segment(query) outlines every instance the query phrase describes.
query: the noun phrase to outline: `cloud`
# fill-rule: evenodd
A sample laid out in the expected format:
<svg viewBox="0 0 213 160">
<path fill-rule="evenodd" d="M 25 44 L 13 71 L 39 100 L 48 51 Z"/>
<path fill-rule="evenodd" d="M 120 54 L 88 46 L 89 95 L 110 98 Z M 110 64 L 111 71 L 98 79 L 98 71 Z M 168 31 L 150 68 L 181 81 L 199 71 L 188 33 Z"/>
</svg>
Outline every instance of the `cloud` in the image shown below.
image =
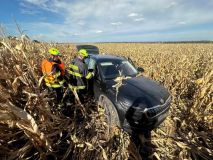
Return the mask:
<svg viewBox="0 0 213 160">
<path fill-rule="evenodd" d="M 100 30 L 97 30 L 96 33 L 102 33 L 104 31 Z"/>
<path fill-rule="evenodd" d="M 133 13 L 135 12 L 131 13 L 127 16 L 130 17 L 134 17 L 138 16 L 138 13 Z"/>
<path fill-rule="evenodd" d="M 45 3 L 49 0 L 22 0 L 25 2 L 29 3 L 40 6 L 41 5 L 45 5 Z"/>
<path fill-rule="evenodd" d="M 26 7 L 35 7 L 36 6 L 43 9 L 51 11 L 50 7 L 49 9 L 48 7 L 48 3 L 49 5 L 48 0 L 22 0 L 21 4 L 22 2 L 22 7 L 24 5 Z"/>
<path fill-rule="evenodd" d="M 80 25 L 83 26 L 87 23 L 84 21 L 80 21 L 76 23 Z"/>
<path fill-rule="evenodd" d="M 139 22 L 140 21 L 144 21 L 144 18 L 142 17 L 140 18 L 133 19 L 135 20 L 133 21 Z"/>
<path fill-rule="evenodd" d="M 114 22 L 110 23 L 111 25 L 118 26 L 122 24 L 122 22 Z"/>
<path fill-rule="evenodd" d="M 74 33 L 73 36 L 79 36 L 81 34 L 77 33 Z"/>
<path fill-rule="evenodd" d="M 170 8 L 177 6 L 178 3 L 173 1 L 168 5 L 166 7 L 167 9 Z"/>
<path fill-rule="evenodd" d="M 33 6 L 29 5 L 28 5 L 25 3 L 22 2 L 20 3 L 21 9 L 20 8 L 21 14 L 33 15 L 38 14 L 41 12 L 39 10 L 34 8 Z"/>
<path fill-rule="evenodd" d="M 211 0 L 200 0 L 157 0 L 153 1 L 141 0 L 107 0 L 74 0 L 70 1 L 66 0 L 19 0 L 21 5 L 22 13 L 27 14 L 31 14 L 31 11 L 35 11 L 34 14 L 40 14 L 41 12 L 48 13 L 50 18 L 45 21 L 49 23 L 41 23 L 46 20 L 39 20 L 38 22 L 25 24 L 29 30 L 34 29 L 41 32 L 44 32 L 46 39 L 56 38 L 56 37 L 63 41 L 70 40 L 82 41 L 82 36 L 84 40 L 94 38 L 95 33 L 102 33 L 101 35 L 115 39 L 121 35 L 130 35 L 154 32 L 174 32 L 179 29 L 185 29 L 182 27 L 190 27 L 198 25 L 203 25 L 209 23 L 213 23 L 213 1 Z M 75 37 L 73 39 L 69 37 Z"/>
<path fill-rule="evenodd" d="M 185 21 L 182 21 L 178 22 L 178 24 L 185 25 L 187 23 Z"/>
<path fill-rule="evenodd" d="M 25 7 L 27 7 L 25 6 L 31 7 L 35 6 L 44 10 L 45 10 L 57 13 L 58 12 L 60 11 L 58 9 L 60 8 L 56 5 L 58 4 L 58 0 L 22 0 L 22 6 L 24 3 Z M 62 0 L 61 3 L 63 3 Z"/>
<path fill-rule="evenodd" d="M 40 13 L 39 11 L 27 9 L 22 9 L 21 12 L 22 14 L 33 15 Z"/>
</svg>

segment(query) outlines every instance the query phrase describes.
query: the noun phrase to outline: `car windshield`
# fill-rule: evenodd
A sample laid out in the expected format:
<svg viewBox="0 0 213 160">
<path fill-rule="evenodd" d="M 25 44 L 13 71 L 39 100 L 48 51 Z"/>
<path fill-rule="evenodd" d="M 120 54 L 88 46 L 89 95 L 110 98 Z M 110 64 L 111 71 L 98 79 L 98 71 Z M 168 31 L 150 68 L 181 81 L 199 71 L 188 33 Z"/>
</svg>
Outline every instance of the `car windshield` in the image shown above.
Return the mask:
<svg viewBox="0 0 213 160">
<path fill-rule="evenodd" d="M 135 68 L 129 61 L 125 60 L 118 60 L 114 61 L 108 61 L 100 62 L 101 69 L 104 77 L 106 79 L 114 79 L 119 76 L 132 76 L 130 77 L 136 76 L 138 72 L 137 71 Z"/>
</svg>

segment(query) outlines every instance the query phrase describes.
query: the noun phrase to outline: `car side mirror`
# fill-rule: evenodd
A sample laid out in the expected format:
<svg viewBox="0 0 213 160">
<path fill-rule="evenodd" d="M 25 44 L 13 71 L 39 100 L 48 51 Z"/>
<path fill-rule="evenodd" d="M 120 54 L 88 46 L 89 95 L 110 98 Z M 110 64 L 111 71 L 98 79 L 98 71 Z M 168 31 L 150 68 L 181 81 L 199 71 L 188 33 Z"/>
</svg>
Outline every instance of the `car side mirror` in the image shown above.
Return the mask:
<svg viewBox="0 0 213 160">
<path fill-rule="evenodd" d="M 145 71 L 142 67 L 138 67 L 137 70 L 140 72 L 144 72 Z"/>
</svg>

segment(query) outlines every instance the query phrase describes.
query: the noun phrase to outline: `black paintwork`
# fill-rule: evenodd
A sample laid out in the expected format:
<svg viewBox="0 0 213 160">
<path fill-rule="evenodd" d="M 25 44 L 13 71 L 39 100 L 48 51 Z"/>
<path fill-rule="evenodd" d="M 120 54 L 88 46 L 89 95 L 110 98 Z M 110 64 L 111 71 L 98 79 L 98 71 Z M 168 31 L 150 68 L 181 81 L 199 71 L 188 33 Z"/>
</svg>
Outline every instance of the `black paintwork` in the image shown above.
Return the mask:
<svg viewBox="0 0 213 160">
<path fill-rule="evenodd" d="M 78 51 L 81 49 L 86 49 L 89 55 L 90 54 L 99 54 L 99 50 L 98 47 L 91 45 L 77 45 L 76 47 Z"/>
<path fill-rule="evenodd" d="M 97 101 L 100 95 L 105 95 L 114 105 L 118 113 L 120 121 L 121 126 L 127 131 L 131 132 L 132 131 L 141 132 L 145 131 L 149 131 L 157 127 L 167 116 L 171 101 L 171 97 L 168 91 L 161 85 L 159 83 L 145 77 L 136 77 L 137 74 L 134 75 L 129 79 L 123 81 L 123 85 L 119 89 L 119 93 L 116 99 L 116 90 L 112 86 L 115 84 L 114 79 L 104 79 L 100 64 L 102 62 L 108 61 L 112 62 L 120 60 L 128 60 L 122 57 L 111 55 L 90 54 L 90 58 L 87 61 L 89 64 L 91 60 L 96 62 L 93 68 L 95 72 L 95 76 L 93 80 L 93 92 Z"/>
</svg>

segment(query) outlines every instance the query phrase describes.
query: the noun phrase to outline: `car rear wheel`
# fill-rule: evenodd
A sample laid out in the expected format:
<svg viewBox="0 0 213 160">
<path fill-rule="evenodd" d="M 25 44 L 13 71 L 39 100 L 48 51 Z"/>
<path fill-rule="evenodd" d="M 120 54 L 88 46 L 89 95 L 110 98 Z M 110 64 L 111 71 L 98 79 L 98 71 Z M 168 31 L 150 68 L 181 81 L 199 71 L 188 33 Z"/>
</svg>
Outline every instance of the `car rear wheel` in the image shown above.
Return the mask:
<svg viewBox="0 0 213 160">
<path fill-rule="evenodd" d="M 103 107 L 105 110 L 105 115 L 108 126 L 108 133 L 110 133 L 112 129 L 112 128 L 117 126 L 120 127 L 120 123 L 117 111 L 114 105 L 113 104 L 106 96 L 102 95 L 99 98 L 98 105 Z"/>
</svg>

